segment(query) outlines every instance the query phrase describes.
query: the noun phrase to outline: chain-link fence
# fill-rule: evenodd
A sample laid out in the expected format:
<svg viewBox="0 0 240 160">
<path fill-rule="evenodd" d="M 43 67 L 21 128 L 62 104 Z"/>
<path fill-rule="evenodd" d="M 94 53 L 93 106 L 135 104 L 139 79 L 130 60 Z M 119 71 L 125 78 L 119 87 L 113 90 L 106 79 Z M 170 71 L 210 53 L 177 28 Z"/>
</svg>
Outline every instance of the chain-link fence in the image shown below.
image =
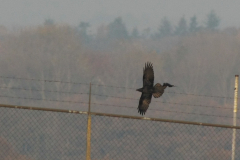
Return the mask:
<svg viewBox="0 0 240 160">
<path fill-rule="evenodd" d="M 143 160 L 156 159 L 173 160 L 177 159 L 182 160 L 203 160 L 208 159 L 225 160 L 231 158 L 232 150 L 232 137 L 233 129 L 229 128 L 188 124 L 167 122 L 157 120 L 153 121 L 118 117 L 105 116 L 97 114 L 92 114 L 91 137 L 91 160 L 115 160 L 132 159 Z M 54 111 L 47 111 L 24 109 L 20 109 L 0 107 L 0 160 L 79 160 L 86 159 L 87 119 L 87 114 L 66 113 Z M 237 128 L 236 141 L 236 159 L 240 159 L 240 146 L 239 131 Z"/>
<path fill-rule="evenodd" d="M 0 160 L 53 160 L 84 159 L 86 151 L 86 133 L 87 119 L 86 115 L 82 114 L 82 115 L 62 113 L 60 112 L 51 112 L 31 110 L 18 109 L 4 108 L 0 108 Z"/>
</svg>

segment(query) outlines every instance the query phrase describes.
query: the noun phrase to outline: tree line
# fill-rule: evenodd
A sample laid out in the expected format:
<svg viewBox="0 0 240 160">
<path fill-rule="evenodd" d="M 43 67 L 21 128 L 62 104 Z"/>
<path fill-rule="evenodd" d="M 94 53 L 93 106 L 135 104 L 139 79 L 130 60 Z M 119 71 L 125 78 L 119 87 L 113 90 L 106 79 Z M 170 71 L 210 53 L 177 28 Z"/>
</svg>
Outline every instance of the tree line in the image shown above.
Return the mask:
<svg viewBox="0 0 240 160">
<path fill-rule="evenodd" d="M 88 33 L 89 28 L 91 23 L 87 22 L 80 22 L 80 23 L 77 28 L 78 29 L 80 34 L 85 40 L 85 42 L 89 42 L 94 39 L 92 38 L 104 37 L 110 40 L 117 39 L 133 39 L 146 38 L 159 39 L 170 36 L 182 36 L 198 32 L 203 30 L 207 30 L 214 31 L 218 29 L 220 23 L 220 19 L 218 15 L 212 10 L 207 14 L 205 22 L 203 25 L 199 24 L 198 20 L 196 15 L 190 18 L 189 24 L 187 21 L 185 17 L 181 17 L 177 25 L 175 26 L 172 24 L 170 20 L 166 17 L 165 17 L 160 21 L 160 25 L 155 33 L 151 33 L 151 28 L 146 28 L 141 33 L 137 27 L 136 27 L 132 29 L 133 30 L 129 32 L 122 18 L 120 17 L 115 18 L 113 22 L 109 23 L 108 25 L 99 27 L 96 35 L 92 35 Z M 53 20 L 49 19 L 45 21 L 45 24 L 54 24 Z"/>
</svg>

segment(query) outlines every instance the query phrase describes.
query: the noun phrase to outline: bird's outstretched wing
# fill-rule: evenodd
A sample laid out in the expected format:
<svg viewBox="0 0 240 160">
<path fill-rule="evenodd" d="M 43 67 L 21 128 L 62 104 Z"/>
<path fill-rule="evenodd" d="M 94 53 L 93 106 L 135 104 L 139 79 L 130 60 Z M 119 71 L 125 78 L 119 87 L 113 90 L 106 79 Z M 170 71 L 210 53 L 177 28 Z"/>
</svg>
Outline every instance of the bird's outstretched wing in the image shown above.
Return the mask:
<svg viewBox="0 0 240 160">
<path fill-rule="evenodd" d="M 148 62 L 146 63 L 145 64 L 145 68 L 143 68 L 143 86 L 149 86 L 153 87 L 154 79 L 154 73 L 152 63 Z"/>
<path fill-rule="evenodd" d="M 144 115 L 146 112 L 148 108 L 150 103 L 151 103 L 152 94 L 150 93 L 142 93 L 142 94 L 139 101 L 138 112 L 142 115 Z"/>
</svg>

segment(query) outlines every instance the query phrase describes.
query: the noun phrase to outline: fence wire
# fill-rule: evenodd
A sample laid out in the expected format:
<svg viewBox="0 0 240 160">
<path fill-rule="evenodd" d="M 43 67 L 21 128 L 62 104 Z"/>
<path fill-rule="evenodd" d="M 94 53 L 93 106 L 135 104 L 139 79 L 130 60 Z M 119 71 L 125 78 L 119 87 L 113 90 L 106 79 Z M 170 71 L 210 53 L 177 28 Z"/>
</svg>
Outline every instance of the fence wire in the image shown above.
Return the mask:
<svg viewBox="0 0 240 160">
<path fill-rule="evenodd" d="M 103 116 L 92 114 L 91 142 L 91 160 L 121 160 L 125 159 L 140 160 L 149 160 L 153 159 L 176 160 L 203 160 L 208 159 L 215 160 L 225 160 L 231 158 L 232 133 L 233 129 L 229 128 L 178 123 L 134 119 L 117 117 Z M 0 160 L 77 160 L 86 158 L 86 154 L 87 114 L 79 114 L 48 111 L 8 108 L 0 107 Z M 240 141 L 239 128 L 236 131 L 236 159 L 240 159 Z"/>
</svg>

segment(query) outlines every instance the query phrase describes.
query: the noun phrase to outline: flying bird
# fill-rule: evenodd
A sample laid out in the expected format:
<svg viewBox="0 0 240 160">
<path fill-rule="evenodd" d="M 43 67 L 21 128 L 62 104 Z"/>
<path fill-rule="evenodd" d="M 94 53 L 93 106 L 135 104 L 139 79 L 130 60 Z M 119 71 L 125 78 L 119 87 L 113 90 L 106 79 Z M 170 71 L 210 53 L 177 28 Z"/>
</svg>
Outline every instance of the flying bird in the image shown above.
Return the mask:
<svg viewBox="0 0 240 160">
<path fill-rule="evenodd" d="M 173 87 L 175 86 L 168 83 L 163 83 L 163 85 L 162 85 L 158 83 L 153 86 L 154 82 L 154 75 L 153 66 L 151 62 L 147 62 L 146 64 L 145 62 L 145 68 L 143 68 L 143 87 L 136 90 L 142 93 L 140 98 L 138 108 L 138 112 L 142 115 L 144 115 L 146 112 L 151 102 L 152 95 L 156 98 L 160 97 L 164 92 L 164 89 L 167 87 Z"/>
</svg>

